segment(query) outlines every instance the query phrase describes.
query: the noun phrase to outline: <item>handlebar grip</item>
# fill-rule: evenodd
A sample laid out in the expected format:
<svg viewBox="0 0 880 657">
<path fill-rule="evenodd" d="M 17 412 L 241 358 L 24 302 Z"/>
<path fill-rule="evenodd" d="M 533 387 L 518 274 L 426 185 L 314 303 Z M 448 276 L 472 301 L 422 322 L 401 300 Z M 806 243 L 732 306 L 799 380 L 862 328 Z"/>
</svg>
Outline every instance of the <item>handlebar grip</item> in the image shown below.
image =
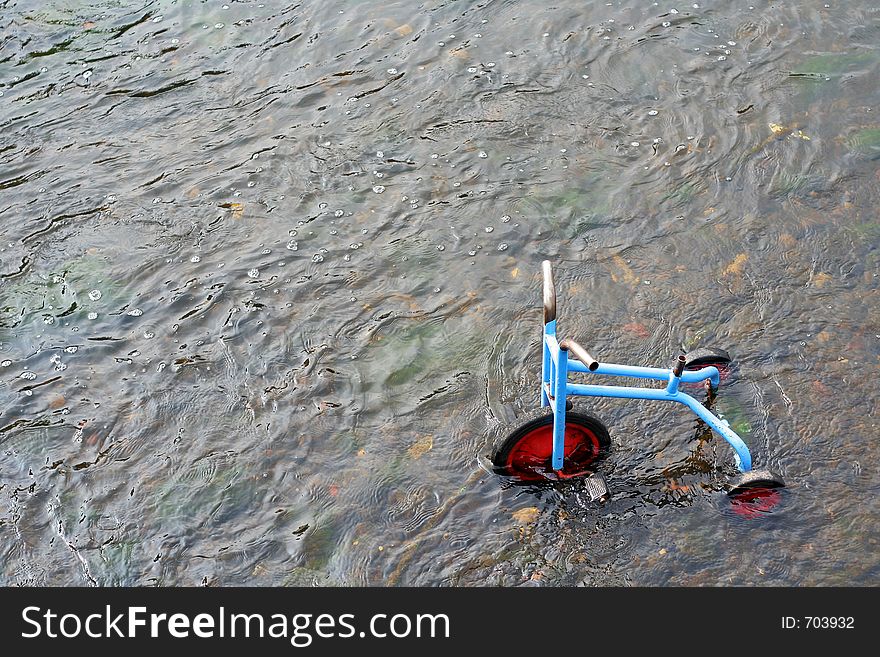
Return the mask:
<svg viewBox="0 0 880 657">
<path fill-rule="evenodd" d="M 543 320 L 545 324 L 556 319 L 556 294 L 551 265 L 550 261 L 546 260 L 542 262 L 543 282 Z"/>
<path fill-rule="evenodd" d="M 564 339 L 559 343 L 559 347 L 564 350 L 568 350 L 574 355 L 576 359 L 582 362 L 591 372 L 596 370 L 599 366 L 599 362 L 592 357 L 586 350 L 573 340 L 569 339 Z"/>
</svg>

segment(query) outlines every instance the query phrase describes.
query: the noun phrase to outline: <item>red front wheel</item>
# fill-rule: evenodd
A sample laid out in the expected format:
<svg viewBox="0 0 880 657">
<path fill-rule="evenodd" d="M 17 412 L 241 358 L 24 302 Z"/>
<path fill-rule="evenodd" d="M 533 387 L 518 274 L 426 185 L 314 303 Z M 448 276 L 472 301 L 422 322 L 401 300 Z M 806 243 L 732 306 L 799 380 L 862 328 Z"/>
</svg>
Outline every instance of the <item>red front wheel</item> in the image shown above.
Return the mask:
<svg viewBox="0 0 880 657">
<path fill-rule="evenodd" d="M 553 411 L 548 407 L 543 407 L 528 414 L 502 435 L 493 447 L 491 459 L 497 471 L 525 482 L 534 482 L 570 478 L 589 474 L 589 467 L 610 448 L 610 437 L 606 428 L 601 421 L 590 415 L 575 411 L 566 412 L 563 468 L 559 471 L 552 470 Z"/>
</svg>

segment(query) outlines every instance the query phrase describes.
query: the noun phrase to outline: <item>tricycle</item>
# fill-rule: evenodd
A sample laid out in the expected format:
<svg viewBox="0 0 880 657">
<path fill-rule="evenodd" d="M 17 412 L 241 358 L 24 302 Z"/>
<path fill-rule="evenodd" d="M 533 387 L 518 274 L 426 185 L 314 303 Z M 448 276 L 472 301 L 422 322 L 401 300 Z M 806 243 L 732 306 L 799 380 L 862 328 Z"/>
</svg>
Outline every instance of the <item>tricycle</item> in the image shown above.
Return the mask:
<svg viewBox="0 0 880 657">
<path fill-rule="evenodd" d="M 598 397 L 676 402 L 685 406 L 728 443 L 733 451 L 733 460 L 739 473 L 728 485 L 728 495 L 748 509 L 766 511 L 779 502 L 777 490 L 785 485 L 780 475 L 766 468 L 754 468 L 751 454 L 747 445 L 725 420 L 715 415 L 710 408 L 680 389 L 681 384 L 704 384 L 712 399 L 721 382 L 723 372 L 728 372 L 732 360 L 726 351 L 716 348 L 701 348 L 678 356 L 671 368 L 647 367 L 600 362 L 572 338 L 558 339 L 556 291 L 550 262 L 542 262 L 543 279 L 543 327 L 540 408 L 522 418 L 495 442 L 490 459 L 498 472 L 524 483 L 532 483 L 584 478 L 593 499 L 608 497 L 607 483 L 594 471 L 594 465 L 611 447 L 610 435 L 604 424 L 593 415 L 574 409 L 570 397 Z M 578 383 L 568 380 L 571 373 L 644 379 L 666 382 L 664 387 L 640 387 Z"/>
</svg>

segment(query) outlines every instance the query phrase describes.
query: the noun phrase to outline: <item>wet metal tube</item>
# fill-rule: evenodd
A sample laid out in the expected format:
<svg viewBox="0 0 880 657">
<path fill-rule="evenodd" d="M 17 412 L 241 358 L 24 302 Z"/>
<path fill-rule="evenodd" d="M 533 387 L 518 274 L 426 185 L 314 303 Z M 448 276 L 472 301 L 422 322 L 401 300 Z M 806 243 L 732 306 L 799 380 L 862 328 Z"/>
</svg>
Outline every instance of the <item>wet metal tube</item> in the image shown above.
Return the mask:
<svg viewBox="0 0 880 657">
<path fill-rule="evenodd" d="M 545 324 L 556 319 L 556 294 L 551 265 L 550 261 L 546 260 L 542 262 L 543 281 L 543 320 Z"/>
<path fill-rule="evenodd" d="M 570 350 L 573 355 L 586 366 L 589 371 L 593 372 L 597 370 L 600 364 L 582 347 L 578 343 L 571 339 L 563 339 L 559 345 L 560 349 L 566 350 Z"/>
</svg>

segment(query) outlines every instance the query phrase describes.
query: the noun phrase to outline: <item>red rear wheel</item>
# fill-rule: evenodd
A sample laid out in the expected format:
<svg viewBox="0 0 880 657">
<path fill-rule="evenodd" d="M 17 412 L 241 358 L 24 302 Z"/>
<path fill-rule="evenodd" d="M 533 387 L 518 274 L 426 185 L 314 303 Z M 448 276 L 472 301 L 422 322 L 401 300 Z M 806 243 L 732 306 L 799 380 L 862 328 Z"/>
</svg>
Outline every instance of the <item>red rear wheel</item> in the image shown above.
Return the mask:
<svg viewBox="0 0 880 657">
<path fill-rule="evenodd" d="M 607 430 L 600 420 L 590 415 L 574 411 L 567 412 L 564 442 L 564 461 L 561 471 L 553 471 L 551 463 L 552 455 L 553 415 L 551 408 L 544 407 L 533 412 L 523 418 L 496 443 L 491 456 L 492 462 L 501 472 L 525 482 L 532 482 L 577 477 L 590 473 L 589 467 L 610 447 L 610 439 Z"/>
<path fill-rule="evenodd" d="M 710 347 L 708 348 L 700 348 L 692 351 L 685 354 L 685 370 L 692 371 L 696 371 L 709 366 L 715 366 L 719 371 L 720 377 L 722 381 L 728 378 L 730 374 L 732 360 L 728 352 L 718 348 Z"/>
<path fill-rule="evenodd" d="M 733 481 L 731 489 L 728 493 L 734 513 L 745 518 L 753 519 L 772 512 L 782 501 L 782 489 L 785 485 L 781 475 L 771 470 L 764 468 L 754 470 L 741 474 Z"/>
</svg>

